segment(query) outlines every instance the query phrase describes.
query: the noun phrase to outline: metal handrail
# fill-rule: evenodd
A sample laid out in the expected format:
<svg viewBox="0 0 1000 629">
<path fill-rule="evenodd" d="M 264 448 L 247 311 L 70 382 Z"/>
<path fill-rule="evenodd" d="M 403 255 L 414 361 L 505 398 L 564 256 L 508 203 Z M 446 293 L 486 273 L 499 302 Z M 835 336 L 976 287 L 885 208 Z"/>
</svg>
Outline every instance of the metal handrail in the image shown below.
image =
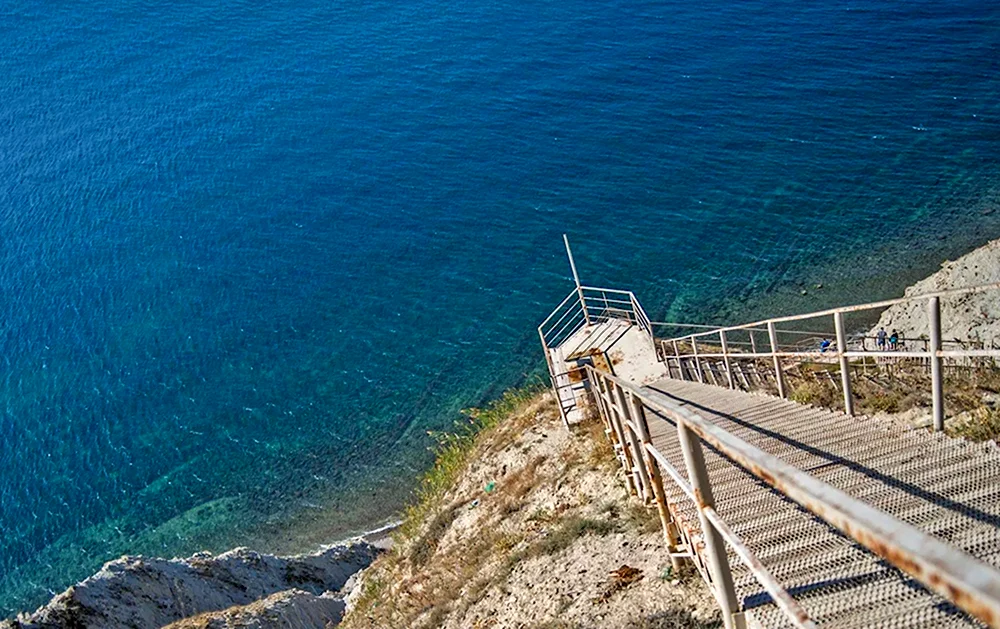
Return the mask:
<svg viewBox="0 0 1000 629">
<path fill-rule="evenodd" d="M 702 361 L 706 359 L 720 359 L 724 360 L 730 388 L 736 388 L 736 381 L 731 372 L 731 361 L 745 359 L 771 359 L 779 397 L 786 397 L 782 360 L 787 358 L 812 360 L 819 355 L 839 361 L 845 412 L 849 415 L 854 415 L 851 372 L 849 360 L 855 358 L 926 359 L 931 371 L 932 417 L 934 430 L 944 431 L 944 413 L 943 359 L 1000 358 L 1000 349 L 963 349 L 944 349 L 945 342 L 942 337 L 940 297 L 945 296 L 959 296 L 1000 289 L 1000 282 L 978 286 L 909 296 L 896 299 L 831 309 L 805 314 L 774 318 L 746 324 L 724 327 L 661 341 L 663 348 L 668 343 L 673 346 L 673 354 L 663 356 L 669 365 L 674 362 L 680 375 L 684 379 L 684 360 L 688 358 L 698 381 L 705 382 Z M 862 343 L 862 351 L 850 349 L 844 323 L 844 314 L 879 308 L 915 301 L 927 301 L 930 333 L 923 350 L 905 349 L 866 351 Z M 825 349 L 783 351 L 778 342 L 778 323 L 832 315 L 836 342 Z M 750 332 L 752 352 L 728 350 L 727 335 L 734 332 Z M 703 342 L 708 337 L 718 337 L 723 352 L 699 352 L 697 346 L 700 338 Z M 768 351 L 760 351 L 751 332 L 760 330 L 763 325 L 768 333 Z M 681 354 L 680 347 L 682 343 L 691 347 L 690 353 Z M 673 376 L 672 368 L 668 368 L 668 376 Z"/>
<path fill-rule="evenodd" d="M 624 435 L 624 428 L 642 433 L 643 447 L 657 467 L 648 477 L 655 480 L 663 468 L 694 501 L 701 519 L 717 598 L 723 608 L 727 627 L 739 626 L 731 617 L 739 613 L 735 606 L 732 578 L 725 551 L 710 542 L 712 532 L 726 540 L 784 613 L 799 627 L 815 626 L 798 604 L 755 557 L 715 510 L 700 443 L 705 443 L 844 534 L 967 612 L 994 627 L 1000 626 L 1000 571 L 959 549 L 943 542 L 867 503 L 857 499 L 743 440 L 694 412 L 662 396 L 642 389 L 588 365 L 587 372 L 595 405 L 625 448 L 637 441 L 638 435 Z M 680 475 L 648 439 L 648 428 L 644 413 L 646 409 L 676 422 L 685 456 L 690 487 L 680 481 Z M 613 404 L 613 395 L 600 401 L 596 397 L 609 388 L 617 388 L 621 399 L 630 398 L 635 408 L 632 413 Z M 639 422 L 613 423 L 609 406 L 616 412 Z M 632 457 L 642 456 L 638 450 L 633 450 Z M 629 472 L 628 460 L 621 462 Z M 698 452 L 690 451 L 693 442 Z M 663 495 L 660 487 L 657 501 Z"/>
<path fill-rule="evenodd" d="M 1000 289 L 1000 282 L 971 287 L 952 289 L 893 299 L 822 310 L 809 313 L 771 318 L 744 324 L 719 327 L 709 331 L 696 333 L 677 338 L 676 340 L 683 340 L 693 336 L 697 337 L 717 334 L 721 331 L 733 331 L 753 329 L 760 331 L 765 331 L 768 325 L 834 315 L 839 313 L 845 314 L 867 310 L 886 308 L 895 305 L 919 300 L 973 294 Z"/>
</svg>

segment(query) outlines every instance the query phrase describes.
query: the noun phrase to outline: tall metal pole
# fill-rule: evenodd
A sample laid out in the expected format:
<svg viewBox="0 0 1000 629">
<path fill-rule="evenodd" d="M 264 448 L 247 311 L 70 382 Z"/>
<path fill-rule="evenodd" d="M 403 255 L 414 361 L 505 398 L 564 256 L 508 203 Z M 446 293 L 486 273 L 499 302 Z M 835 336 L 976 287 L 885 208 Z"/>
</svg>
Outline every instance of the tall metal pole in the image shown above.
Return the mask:
<svg viewBox="0 0 1000 629">
<path fill-rule="evenodd" d="M 563 238 L 565 247 L 571 268 L 573 276 L 585 321 L 588 326 L 591 322 L 584 297 L 582 287 L 578 275 L 573 255 L 569 244 L 567 235 L 563 233 Z"/>
<path fill-rule="evenodd" d="M 928 308 L 930 331 L 930 359 L 932 386 L 932 412 L 934 431 L 944 431 L 944 407 L 942 369 L 942 359 L 938 354 L 942 349 L 942 339 L 940 315 L 940 301 L 938 297 L 933 297 L 929 299 Z"/>
</svg>

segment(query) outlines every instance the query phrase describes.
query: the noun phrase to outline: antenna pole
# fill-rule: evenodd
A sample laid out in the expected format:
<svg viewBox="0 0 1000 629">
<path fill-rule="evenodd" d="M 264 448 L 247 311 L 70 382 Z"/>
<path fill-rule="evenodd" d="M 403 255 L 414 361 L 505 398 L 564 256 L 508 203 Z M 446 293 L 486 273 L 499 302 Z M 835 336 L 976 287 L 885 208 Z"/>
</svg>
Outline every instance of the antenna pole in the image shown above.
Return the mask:
<svg viewBox="0 0 1000 629">
<path fill-rule="evenodd" d="M 572 252 L 569 244 L 567 235 L 563 233 L 563 239 L 573 276 L 582 310 L 586 324 L 590 326 L 591 322 L 585 301 L 582 287 L 580 282 Z"/>
</svg>

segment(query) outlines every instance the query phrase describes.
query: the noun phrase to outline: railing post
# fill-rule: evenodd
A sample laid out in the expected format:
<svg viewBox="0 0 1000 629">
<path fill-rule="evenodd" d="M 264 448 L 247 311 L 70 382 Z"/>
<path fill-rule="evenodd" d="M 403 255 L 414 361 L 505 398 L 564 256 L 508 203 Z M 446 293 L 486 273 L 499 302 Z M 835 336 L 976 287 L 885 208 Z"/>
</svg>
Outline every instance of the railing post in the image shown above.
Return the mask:
<svg viewBox="0 0 1000 629">
<path fill-rule="evenodd" d="M 674 351 L 676 358 L 679 375 L 679 380 L 686 381 L 687 379 L 685 375 L 682 361 L 680 356 L 679 347 L 677 341 L 673 339 L 672 343 Z"/>
<path fill-rule="evenodd" d="M 562 400 L 549 349 L 542 330 L 540 326 L 538 330 L 550 377 L 550 381 L 562 421 L 568 431 L 570 428 L 567 415 Z"/>
<path fill-rule="evenodd" d="M 749 335 L 752 353 L 756 354 L 758 351 L 753 329 L 749 329 Z"/>
<path fill-rule="evenodd" d="M 627 400 L 625 391 L 616 384 L 612 384 L 623 419 L 623 427 L 632 452 L 633 470 L 636 474 L 635 482 L 640 490 L 638 494 L 645 504 L 653 498 L 653 493 L 645 461 L 644 453 L 636 434 L 631 428 L 627 420 L 631 420 L 632 424 L 637 425 Z"/>
<path fill-rule="evenodd" d="M 704 514 L 704 509 L 716 507 L 700 441 L 696 434 L 682 422 L 678 422 L 678 434 L 688 474 L 695 496 L 713 583 L 717 590 L 716 597 L 721 609 L 726 629 L 744 629 L 746 625 L 743 615 L 740 611 L 727 554 L 722 537 Z"/>
<path fill-rule="evenodd" d="M 779 397 L 786 398 L 784 377 L 780 359 L 777 355 L 778 349 L 777 336 L 775 326 L 773 322 L 768 322 L 767 326 L 775 372 L 775 376 Z"/>
<path fill-rule="evenodd" d="M 944 431 L 944 406 L 942 368 L 942 360 L 938 353 L 942 348 L 940 312 L 940 301 L 938 297 L 931 297 L 928 304 L 928 309 L 930 329 L 930 359 L 932 386 L 932 412 L 934 431 Z"/>
<path fill-rule="evenodd" d="M 635 484 L 632 466 L 633 464 L 630 458 L 628 446 L 625 439 L 624 430 L 620 416 L 612 401 L 610 393 L 610 388 L 613 384 L 601 376 L 604 399 L 609 411 L 612 427 L 618 442 L 620 458 L 625 475 L 627 488 L 630 494 L 637 494 L 637 488 Z"/>
<path fill-rule="evenodd" d="M 658 356 L 662 356 L 666 369 L 668 378 L 674 379 L 673 370 L 669 358 L 667 358 L 666 345 L 666 341 L 660 340 L 658 348 Z"/>
<path fill-rule="evenodd" d="M 846 336 L 844 326 L 843 312 L 836 312 L 834 315 L 834 322 L 836 334 L 837 349 L 838 351 L 842 385 L 845 407 L 845 413 L 850 416 L 854 416 L 854 410 L 851 379 L 849 368 L 849 361 L 845 353 L 847 349 Z"/>
<path fill-rule="evenodd" d="M 614 447 L 615 439 L 613 427 L 611 423 L 610 414 L 606 406 L 600 386 L 600 375 L 593 367 L 587 368 L 588 378 L 591 383 L 591 393 L 598 410 L 599 415 L 605 428 L 605 432 Z"/>
<path fill-rule="evenodd" d="M 680 559 L 677 555 L 679 536 L 678 531 L 668 507 L 659 464 L 648 450 L 652 443 L 644 407 L 640 399 L 629 391 L 628 396 L 632 413 L 632 417 L 640 431 L 643 457 L 646 464 L 663 532 L 664 539 L 671 557 L 671 564 L 675 572 L 680 569 L 681 565 Z"/>
<path fill-rule="evenodd" d="M 700 383 L 704 383 L 705 381 L 704 375 L 702 371 L 701 362 L 698 355 L 696 341 L 696 337 L 692 335 L 690 338 L 690 342 L 692 347 L 692 352 L 696 375 L 697 378 Z"/>
<path fill-rule="evenodd" d="M 729 387 L 731 389 L 735 389 L 736 385 L 729 356 L 726 332 L 724 330 L 720 330 L 719 335 L 722 349 L 724 366 L 727 376 Z"/>
</svg>

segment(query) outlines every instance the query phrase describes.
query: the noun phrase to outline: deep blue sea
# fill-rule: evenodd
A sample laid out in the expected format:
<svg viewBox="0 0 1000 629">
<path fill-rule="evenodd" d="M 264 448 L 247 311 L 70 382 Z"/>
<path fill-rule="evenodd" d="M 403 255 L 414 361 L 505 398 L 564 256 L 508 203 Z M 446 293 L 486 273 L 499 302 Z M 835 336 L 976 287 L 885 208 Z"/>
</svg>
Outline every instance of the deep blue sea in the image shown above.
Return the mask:
<svg viewBox="0 0 1000 629">
<path fill-rule="evenodd" d="M 429 460 L 427 431 L 451 427 L 462 407 L 475 405 L 541 372 L 536 325 L 571 288 L 560 235 L 569 233 L 584 282 L 634 289 L 654 319 L 724 322 L 894 295 L 944 261 L 1000 235 L 1000 5 L 979 0 L 845 3 L 473 0 L 452 4 L 424 0 L 221 2 L 7 0 L 0 13 L 0 615 L 31 607 L 121 553 L 173 555 L 245 545 L 277 552 L 301 551 L 382 522 L 398 509 Z"/>
</svg>

